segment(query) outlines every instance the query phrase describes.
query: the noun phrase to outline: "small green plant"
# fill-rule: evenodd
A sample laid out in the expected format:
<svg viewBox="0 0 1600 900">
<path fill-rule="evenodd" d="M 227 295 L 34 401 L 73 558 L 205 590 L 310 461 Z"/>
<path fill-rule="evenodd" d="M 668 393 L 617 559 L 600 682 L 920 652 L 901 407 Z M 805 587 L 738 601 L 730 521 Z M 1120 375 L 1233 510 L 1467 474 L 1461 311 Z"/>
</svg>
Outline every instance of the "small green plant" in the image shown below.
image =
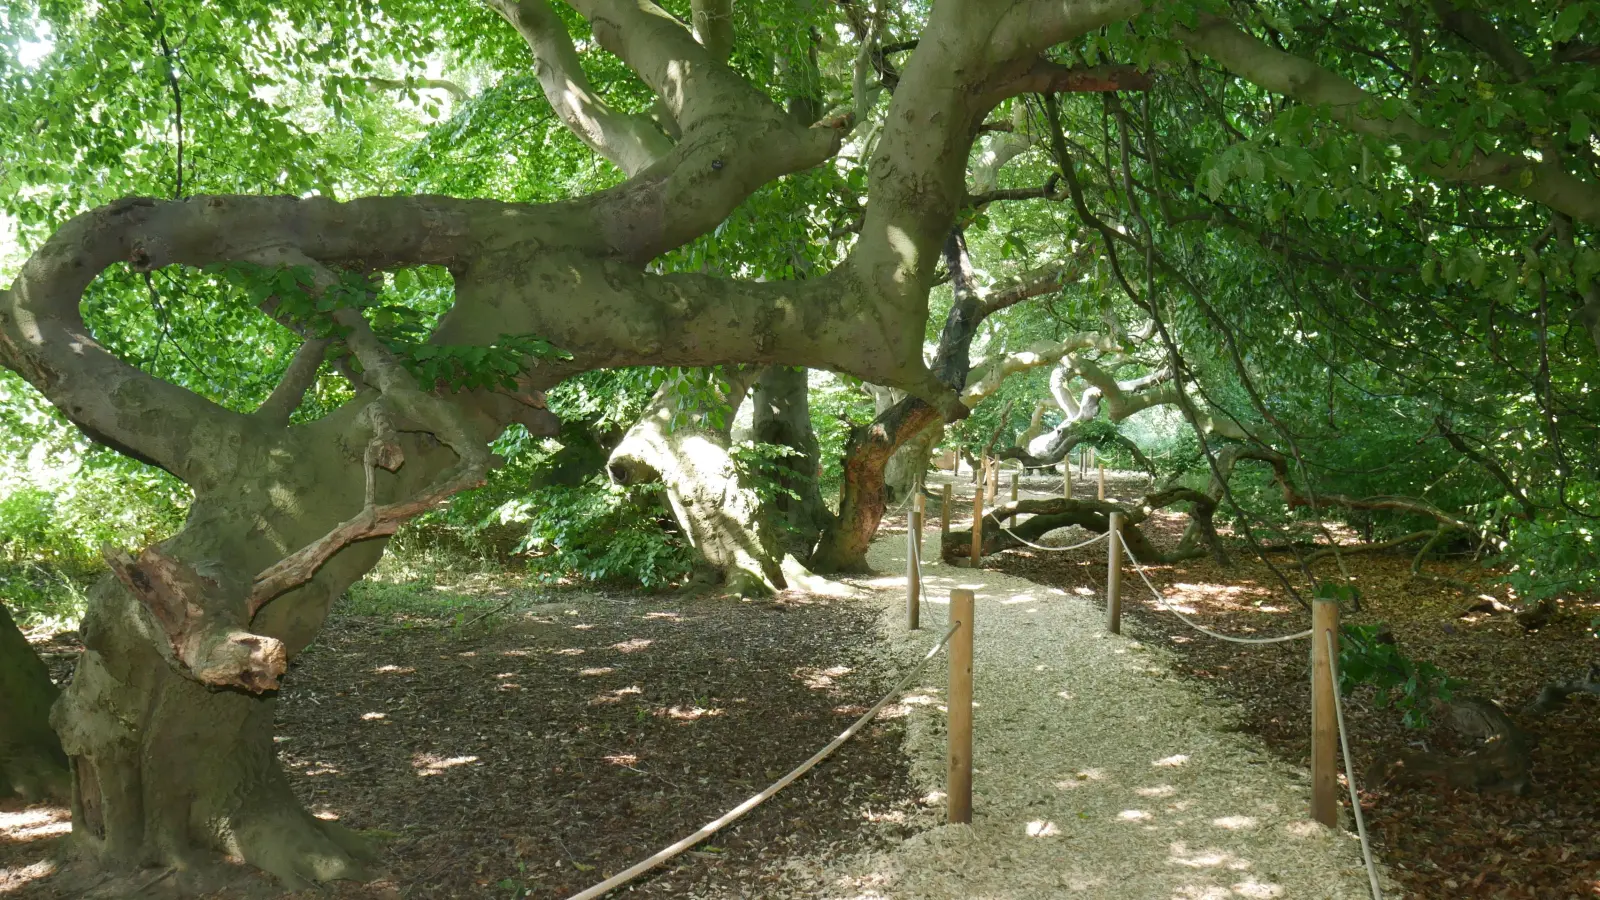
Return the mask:
<svg viewBox="0 0 1600 900">
<path fill-rule="evenodd" d="M 1371 685 L 1375 690 L 1374 704 L 1381 709 L 1391 705 L 1402 713 L 1403 724 L 1411 728 L 1424 728 L 1428 723 L 1427 711 L 1435 700 L 1448 701 L 1459 683 L 1436 666 L 1426 661 L 1415 661 L 1402 653 L 1384 625 L 1343 625 L 1339 659 L 1340 691 L 1346 695 L 1360 685 Z"/>
<path fill-rule="evenodd" d="M 690 556 L 680 540 L 662 527 L 657 493 L 662 489 L 659 484 L 621 486 L 597 481 L 578 487 L 545 487 L 503 504 L 495 513 L 501 524 L 526 526 L 526 533 L 516 549 L 527 554 L 530 570 L 549 580 L 573 578 L 596 582 L 636 583 L 646 588 L 664 587 L 682 579 L 690 572 Z"/>
<path fill-rule="evenodd" d="M 801 452 L 788 446 L 749 441 L 741 441 L 731 445 L 729 452 L 739 484 L 750 489 L 765 503 L 770 503 L 781 497 L 799 499 L 798 493 L 784 484 L 785 480 L 793 477 L 793 471 L 784 461 L 794 458 L 804 458 Z"/>
</svg>

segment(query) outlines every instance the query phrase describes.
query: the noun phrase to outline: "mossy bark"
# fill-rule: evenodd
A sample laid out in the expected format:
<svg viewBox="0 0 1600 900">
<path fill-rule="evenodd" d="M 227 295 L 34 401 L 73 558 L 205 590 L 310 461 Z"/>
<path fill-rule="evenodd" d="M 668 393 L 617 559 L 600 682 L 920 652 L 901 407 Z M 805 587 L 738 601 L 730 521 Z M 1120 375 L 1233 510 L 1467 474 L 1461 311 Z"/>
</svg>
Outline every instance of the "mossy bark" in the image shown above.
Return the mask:
<svg viewBox="0 0 1600 900">
<path fill-rule="evenodd" d="M 0 797 L 18 795 L 26 799 L 66 798 L 70 783 L 66 756 L 56 735 L 49 723 L 49 711 L 58 694 L 45 666 L 20 631 L 4 605 L 0 603 Z"/>
</svg>

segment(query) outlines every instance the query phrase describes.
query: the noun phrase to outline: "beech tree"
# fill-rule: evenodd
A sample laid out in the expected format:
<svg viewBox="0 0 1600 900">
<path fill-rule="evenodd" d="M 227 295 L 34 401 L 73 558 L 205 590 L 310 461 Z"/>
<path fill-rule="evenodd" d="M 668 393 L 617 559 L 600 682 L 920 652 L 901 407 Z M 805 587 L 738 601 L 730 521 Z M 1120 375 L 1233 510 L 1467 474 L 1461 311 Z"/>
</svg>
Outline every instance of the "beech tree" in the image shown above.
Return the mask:
<svg viewBox="0 0 1600 900">
<path fill-rule="evenodd" d="M 774 283 L 649 271 L 649 262 L 712 229 L 761 185 L 827 161 L 844 139 L 851 115 L 800 122 L 726 64 L 728 5 L 705 4 L 699 33 L 646 3 L 575 3 L 601 44 L 651 89 L 675 137 L 619 113 L 590 87 L 563 23 L 542 0 L 499 8 L 536 51 L 536 71 L 557 116 L 629 177 L 614 188 L 578 200 L 540 205 L 418 196 L 351 199 L 229 196 L 124 199 L 71 219 L 33 252 L 0 302 L 4 360 L 90 436 L 178 476 L 196 492 L 187 527 L 162 544 L 110 558 L 115 577 L 96 588 L 85 624 L 87 651 L 53 721 L 73 762 L 75 843 L 108 865 L 162 862 L 188 869 L 205 853 L 230 852 L 296 886 L 361 874 L 355 840 L 300 808 L 272 756 L 272 699 L 290 657 L 312 640 L 333 599 L 377 561 L 384 538 L 409 517 L 482 480 L 494 461 L 487 442 L 513 421 L 540 435 L 556 430 L 539 392 L 580 371 L 627 365 L 773 364 L 829 368 L 917 395 L 936 416 L 964 415 L 956 389 L 932 374 L 921 357 L 927 298 L 939 252 L 963 198 L 967 151 L 975 128 L 999 101 L 1075 73 L 1039 58 L 1044 49 L 1105 24 L 1110 10 L 1023 3 L 1006 12 L 952 3 L 933 10 L 882 122 L 859 237 L 845 261 L 820 278 Z M 79 309 L 85 290 L 99 273 L 119 263 L 140 274 L 170 267 L 231 267 L 262 289 L 257 305 L 304 339 L 295 361 L 259 409 L 236 412 L 131 366 L 88 332 Z M 375 273 L 424 264 L 449 270 L 454 302 L 424 345 L 399 351 L 363 312 L 378 305 Z M 333 343 L 352 379 L 354 398 L 314 422 L 290 421 Z M 451 372 L 421 365 L 444 348 L 495 348 L 514 360 L 513 371 L 489 384 L 466 388 L 473 355 Z M 535 336 L 549 352 L 529 352 L 506 336 Z"/>
<path fill-rule="evenodd" d="M 1593 229 L 1600 224 L 1589 4 L 1545 11 L 1508 5 L 1143 3 L 1132 0 L 948 0 L 904 4 L 609 0 L 440 3 L 23 5 L 1 17 L 8 47 L 52 46 L 35 66 L 5 54 L 4 181 L 29 254 L 0 298 L 0 360 L 93 441 L 180 479 L 195 496 L 182 530 L 135 552 L 113 549 L 88 605 L 80 665 L 44 727 L 40 689 L 0 718 L 27 722 L 35 756 L 71 779 L 75 849 L 105 869 L 166 865 L 202 885 L 220 856 L 238 857 L 296 887 L 363 874 L 361 841 L 299 807 L 273 755 L 272 714 L 289 661 L 313 640 L 335 599 L 374 565 L 404 522 L 489 478 L 501 432 L 559 433 L 548 395 L 601 369 L 673 368 L 606 465 L 618 481 L 658 479 L 707 562 L 738 588 L 780 586 L 785 549 L 818 571 L 859 570 L 886 507 L 889 460 L 1023 379 L 1055 370 L 1063 422 L 1037 463 L 1058 459 L 1082 422 L 1170 403 L 1196 432 L 1207 483 L 1166 488 L 1145 504 L 1189 503 L 1208 546 L 1237 461 L 1265 463 L 1289 506 L 1398 509 L 1484 540 L 1585 543 L 1595 482 L 1568 476 L 1593 460 L 1588 393 L 1600 328 Z M 800 448 L 804 368 L 835 371 L 885 392 L 875 420 L 850 434 L 837 513 L 821 517 L 814 496 L 777 511 L 817 537 L 786 548 L 749 486 L 730 481 L 726 423 L 711 413 L 755 388 L 770 441 Z M 1451 481 L 1482 516 L 1470 522 L 1436 504 L 1312 490 L 1324 451 L 1367 420 L 1371 456 L 1437 436 L 1413 471 Z M 397 95 L 423 109 L 461 104 L 442 127 L 420 134 L 374 95 Z M 1106 508 L 1039 509 L 1059 522 L 1104 528 Z M 23 651 L 0 624 L 0 677 Z M 1556 486 L 1511 454 L 1558 464 Z M 1081 305 L 1072 317 L 1041 312 L 1057 294 Z M 375 153 L 402 161 L 381 174 L 360 165 Z M 745 243 L 738 229 L 757 218 L 773 230 Z M 720 370 L 715 391 L 683 370 Z M 475 91 L 469 69 L 506 76 Z M 1422 437 L 1391 423 L 1428 421 Z"/>
</svg>

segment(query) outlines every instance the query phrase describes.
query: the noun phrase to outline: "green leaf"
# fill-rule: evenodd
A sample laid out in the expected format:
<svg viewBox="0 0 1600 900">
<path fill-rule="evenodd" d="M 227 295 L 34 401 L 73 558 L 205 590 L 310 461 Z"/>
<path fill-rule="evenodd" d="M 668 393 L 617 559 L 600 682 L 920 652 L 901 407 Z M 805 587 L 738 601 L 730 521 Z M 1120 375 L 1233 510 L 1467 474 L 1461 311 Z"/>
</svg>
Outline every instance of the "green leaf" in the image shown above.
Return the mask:
<svg viewBox="0 0 1600 900">
<path fill-rule="evenodd" d="M 1563 9 L 1557 17 L 1551 32 L 1551 39 L 1558 43 L 1569 41 L 1575 36 L 1589 13 L 1590 3 L 1572 3 Z"/>
</svg>

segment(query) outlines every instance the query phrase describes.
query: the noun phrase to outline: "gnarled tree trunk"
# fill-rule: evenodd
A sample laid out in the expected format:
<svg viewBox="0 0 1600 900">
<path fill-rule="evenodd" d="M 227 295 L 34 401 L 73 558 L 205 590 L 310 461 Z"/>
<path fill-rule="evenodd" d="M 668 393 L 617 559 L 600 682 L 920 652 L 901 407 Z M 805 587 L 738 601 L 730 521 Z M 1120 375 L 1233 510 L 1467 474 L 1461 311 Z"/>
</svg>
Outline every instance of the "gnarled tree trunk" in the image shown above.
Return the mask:
<svg viewBox="0 0 1600 900">
<path fill-rule="evenodd" d="M 830 515 L 822 500 L 817 475 L 821 451 L 810 420 L 808 370 L 797 367 L 774 366 L 764 369 L 752 393 L 753 415 L 752 439 L 758 442 L 790 448 L 796 455 L 777 461 L 780 485 L 795 496 L 783 494 L 770 501 L 771 511 L 779 527 L 778 540 L 782 550 L 801 560 L 809 560 L 821 532 L 827 525 Z"/>
<path fill-rule="evenodd" d="M 914 396 L 904 396 L 880 412 L 869 425 L 853 427 L 846 446 L 839 512 L 830 528 L 825 532 L 811 563 L 818 572 L 866 572 L 866 554 L 887 507 L 886 469 L 892 456 L 904 445 L 945 419 L 938 411 Z M 935 378 L 958 392 L 965 384 L 969 371 L 971 341 L 984 314 L 977 297 L 963 230 L 958 225 L 948 233 L 942 252 L 952 276 L 954 300 L 944 325 L 932 369 Z"/>
<path fill-rule="evenodd" d="M 883 478 L 886 491 L 886 502 L 899 505 L 920 484 L 930 462 L 933 448 L 943 436 L 942 421 L 907 436 L 890 455 L 884 467 Z M 865 385 L 873 397 L 875 417 L 881 417 L 906 397 L 904 391 L 873 385 Z"/>
<path fill-rule="evenodd" d="M 781 570 L 781 552 L 774 522 L 755 491 L 741 483 L 730 448 L 728 425 L 756 371 L 748 370 L 735 375 L 732 386 L 736 396 L 717 399 L 724 412 L 721 427 L 711 427 L 705 410 L 685 409 L 675 380 L 662 385 L 644 414 L 613 451 L 606 467 L 611 479 L 621 485 L 661 481 L 677 521 L 699 557 L 698 562 L 712 580 L 744 594 L 766 594 L 786 586 Z"/>
<path fill-rule="evenodd" d="M 51 718 L 71 765 L 75 850 L 109 870 L 170 865 L 192 890 L 209 889 L 238 871 L 214 864 L 222 857 L 240 859 L 278 877 L 291 889 L 364 874 L 365 851 L 358 837 L 303 810 L 278 764 L 272 739 L 275 699 L 289 661 L 314 639 L 335 599 L 379 560 L 386 539 L 381 535 L 349 544 L 331 555 L 313 577 L 257 604 L 244 603 L 278 562 L 335 529 L 368 502 L 361 442 L 373 432 L 370 390 L 345 408 L 315 423 L 285 430 L 241 416 L 240 440 L 224 451 L 199 434 L 196 450 L 226 460 L 217 489 L 199 491 L 180 534 L 133 557 L 112 553 L 112 573 L 93 588 L 82 629 L 85 651 Z M 457 457 L 428 434 L 389 435 L 403 464 L 395 475 L 370 470 L 377 498 L 411 497 Z M 478 419 L 479 438 L 497 425 Z"/>
<path fill-rule="evenodd" d="M 69 794 L 70 780 L 66 756 L 49 722 L 50 709 L 58 694 L 45 666 L 21 633 L 4 605 L 0 603 L 0 696 L 4 701 L 0 706 L 0 797 L 15 795 L 31 800 L 49 797 L 65 798 Z"/>
<path fill-rule="evenodd" d="M 824 533 L 811 561 L 811 569 L 825 573 L 866 571 L 866 554 L 888 505 L 884 474 L 891 455 L 910 437 L 940 421 L 940 413 L 918 399 L 907 397 L 866 425 L 852 428 L 845 452 L 839 512 L 834 522 Z"/>
<path fill-rule="evenodd" d="M 726 18 L 707 21 L 702 44 L 651 3 L 571 0 L 602 45 L 656 94 L 676 141 L 605 102 L 583 73 L 565 21 L 543 0 L 492 0 L 534 50 L 551 109 L 575 134 L 631 177 L 590 197 L 540 205 L 432 196 L 363 198 L 203 196 L 167 201 L 129 197 L 74 218 L 38 247 L 0 298 L 0 364 L 19 373 L 92 438 L 169 471 L 196 491 L 184 531 L 134 558 L 112 553 L 114 574 L 93 592 L 80 671 L 51 715 L 74 774 L 75 843 L 88 856 L 116 866 L 168 865 L 191 878 L 221 855 L 244 859 L 295 886 L 361 873 L 358 841 L 300 809 L 272 755 L 272 699 L 290 659 L 315 636 L 334 597 L 373 564 L 400 523 L 481 482 L 494 462 L 487 443 L 512 420 L 555 433 L 534 393 L 579 372 L 626 366 L 790 365 L 826 368 L 910 392 L 904 423 L 962 418 L 969 337 L 979 318 L 967 273 L 953 271 L 959 295 L 933 371 L 921 355 L 935 258 L 966 196 L 963 174 L 976 128 L 1003 99 L 1074 81 L 1075 71 L 1041 63 L 1042 51 L 1134 12 L 1137 7 L 936 3 L 892 99 L 870 167 L 867 202 L 850 256 L 823 276 L 781 283 L 653 271 L 650 262 L 712 231 L 764 184 L 824 163 L 839 151 L 849 120 L 800 123 L 727 65 Z M 124 264 L 134 271 L 242 263 L 272 286 L 259 308 L 306 335 L 331 334 L 361 365 L 356 398 L 306 426 L 289 423 L 329 346 L 310 339 L 263 408 L 247 416 L 134 367 L 97 341 L 81 317 L 84 291 L 99 272 Z M 348 287 L 371 273 L 424 265 L 445 267 L 454 278 L 454 303 L 430 337 L 431 344 L 520 353 L 491 390 L 452 391 L 444 374 L 422 384 L 367 319 Z M 675 489 L 671 458 L 694 460 L 679 488 L 727 480 L 727 449 L 713 434 L 671 431 L 658 416 L 635 458 L 659 466 L 688 522 L 739 521 L 727 553 L 752 579 L 779 580 L 750 495 Z M 878 473 L 858 504 L 874 529 L 882 509 L 881 464 L 903 436 L 863 434 Z M 507 349 L 506 336 L 536 336 L 555 352 Z M 303 291 L 318 301 L 291 315 L 287 295 Z M 1119 77 L 1093 77 L 1090 89 L 1117 90 Z"/>
<path fill-rule="evenodd" d="M 1024 545 L 1022 541 L 1036 541 L 1048 532 L 1071 526 L 1104 533 L 1108 528 L 1111 512 L 1121 513 L 1124 519 L 1122 536 L 1128 549 L 1142 562 L 1167 563 L 1202 556 L 1208 549 L 1219 562 L 1223 561 L 1223 548 L 1212 522 L 1216 504 L 1206 495 L 1188 488 L 1170 488 L 1149 494 L 1136 504 L 1125 504 L 1104 500 L 1084 500 L 1061 498 L 1020 500 L 994 507 L 985 514 L 981 555 L 988 555 Z M 1154 546 L 1139 528 L 1151 512 L 1181 502 L 1189 502 L 1192 528 L 1200 537 L 1196 539 L 1186 538 L 1171 552 L 1162 552 Z M 945 533 L 941 549 L 942 558 L 952 562 L 970 561 L 971 533 L 970 529 Z M 1019 514 L 1031 517 L 1018 523 L 1014 521 Z"/>
<path fill-rule="evenodd" d="M 925 428 L 906 441 L 890 458 L 885 471 L 885 479 L 888 490 L 888 500 L 898 505 L 922 485 L 927 471 L 931 464 L 933 449 L 944 437 L 943 422 L 939 421 Z"/>
</svg>

